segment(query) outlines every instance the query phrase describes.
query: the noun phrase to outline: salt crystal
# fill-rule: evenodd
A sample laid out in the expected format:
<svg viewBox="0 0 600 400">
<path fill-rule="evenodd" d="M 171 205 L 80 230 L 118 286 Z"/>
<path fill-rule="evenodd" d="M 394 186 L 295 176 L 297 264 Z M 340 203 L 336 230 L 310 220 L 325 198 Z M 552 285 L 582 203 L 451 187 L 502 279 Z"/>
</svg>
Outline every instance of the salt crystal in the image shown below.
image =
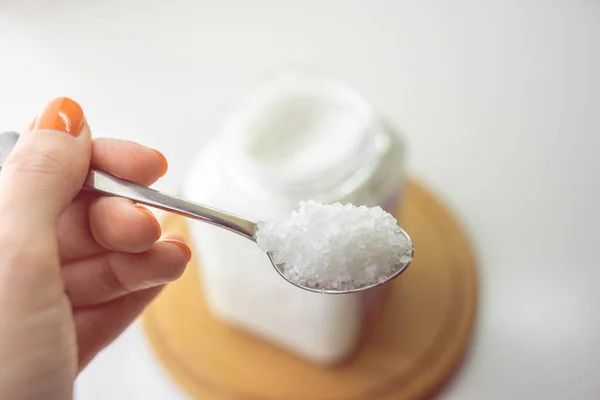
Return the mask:
<svg viewBox="0 0 600 400">
<path fill-rule="evenodd" d="M 271 222 L 262 222 L 258 224 L 257 243 L 262 250 L 271 254 L 275 262 L 283 267 L 283 274 L 293 282 L 301 286 L 324 290 L 356 289 L 384 281 L 412 260 L 412 243 L 398 226 L 395 218 L 380 207 L 355 206 L 350 204 L 343 205 L 339 203 L 325 205 L 317 202 L 301 202 L 299 209 L 291 214 L 288 219 Z"/>
</svg>

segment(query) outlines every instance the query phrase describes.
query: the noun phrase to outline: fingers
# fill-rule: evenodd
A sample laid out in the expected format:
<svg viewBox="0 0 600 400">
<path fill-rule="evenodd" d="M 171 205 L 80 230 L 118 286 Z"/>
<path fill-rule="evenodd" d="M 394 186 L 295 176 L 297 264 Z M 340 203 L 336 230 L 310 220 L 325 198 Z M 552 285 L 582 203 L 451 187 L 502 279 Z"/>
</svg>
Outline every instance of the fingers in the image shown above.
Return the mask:
<svg viewBox="0 0 600 400">
<path fill-rule="evenodd" d="M 93 256 L 104 253 L 108 250 L 127 252 L 142 252 L 148 250 L 156 240 L 160 238 L 161 227 L 157 220 L 149 210 L 126 199 L 100 196 L 91 196 L 86 192 L 73 203 L 63 214 L 59 221 L 58 231 L 61 259 L 64 264 L 80 258 Z"/>
<path fill-rule="evenodd" d="M 93 258 L 85 259 L 73 262 L 64 266 L 62 272 L 66 292 L 74 308 L 87 307 L 104 303 L 134 292 L 168 283 L 178 278 L 183 272 L 191 257 L 191 251 L 183 242 L 172 239 L 164 239 L 154 244 L 151 249 L 143 253 L 137 254 L 110 252 Z"/>
<path fill-rule="evenodd" d="M 58 223 L 57 231 L 59 254 L 60 259 L 63 264 L 82 257 L 86 257 L 99 254 L 105 251 L 95 240 L 91 232 L 88 215 L 89 206 L 94 199 L 99 197 L 91 193 L 81 192 L 78 196 L 67 208 L 60 217 Z"/>
<path fill-rule="evenodd" d="M 132 142 L 113 139 L 97 139 L 93 141 L 91 163 L 93 168 L 107 172 L 113 175 L 145 186 L 149 186 L 161 177 L 167 172 L 168 166 L 166 158 L 160 152 L 153 150 Z"/>
<path fill-rule="evenodd" d="M 123 198 L 100 197 L 92 201 L 88 210 L 90 227 L 92 235 L 98 244 L 108 250 L 122 251 L 135 253 L 148 250 L 152 244 L 160 238 L 161 230 L 159 223 L 148 209 Z"/>
<path fill-rule="evenodd" d="M 180 276 L 191 255 L 184 243 L 175 243 L 178 238 L 174 235 L 168 235 L 165 240 L 158 243 L 148 252 L 141 254 L 123 254 L 112 259 L 107 255 L 103 258 L 92 259 L 65 266 L 64 277 L 66 289 L 74 308 L 73 314 L 77 333 L 79 365 L 81 370 L 90 362 L 97 353 L 113 341 L 144 309 L 158 294 L 163 288 L 164 284 Z M 89 303 L 88 307 L 76 306 Z M 106 299 L 113 299 L 106 303 Z"/>
<path fill-rule="evenodd" d="M 113 341 L 131 323 L 158 294 L 164 286 L 159 286 L 132 293 L 108 303 L 93 307 L 74 310 L 74 317 L 77 333 L 79 365 L 81 371 L 93 358 L 97 353 Z"/>
<path fill-rule="evenodd" d="M 2 222 L 9 226 L 19 226 L 21 230 L 34 231 L 41 226 L 54 227 L 61 213 L 80 190 L 88 170 L 91 154 L 91 142 L 90 133 L 81 107 L 75 101 L 65 98 L 59 98 L 50 102 L 36 120 L 32 129 L 24 133 L 5 163 L 0 174 L 0 209 L 4 210 Z"/>
<path fill-rule="evenodd" d="M 61 217 L 59 221 L 59 239 L 61 260 L 65 262 L 102 253 L 106 250 L 95 239 L 115 251 L 146 251 L 158 237 L 156 229 L 157 222 L 153 215 L 147 214 L 145 220 L 139 218 L 140 209 L 135 209 L 131 202 L 126 208 L 119 199 L 104 197 L 102 201 L 97 201 L 98 196 L 82 192 Z M 135 143 L 108 139 L 98 139 L 93 141 L 92 150 L 92 166 L 124 179 L 143 185 L 150 185 L 163 175 L 167 167 L 166 161 L 160 153 Z M 135 219 L 137 214 L 141 225 L 126 224 L 122 221 Z M 153 234 L 145 234 L 138 236 L 139 231 L 155 232 Z M 94 215 L 93 223 L 88 217 L 88 211 Z M 110 236 L 115 232 L 119 237 Z M 145 240 L 150 236 L 152 240 Z"/>
</svg>

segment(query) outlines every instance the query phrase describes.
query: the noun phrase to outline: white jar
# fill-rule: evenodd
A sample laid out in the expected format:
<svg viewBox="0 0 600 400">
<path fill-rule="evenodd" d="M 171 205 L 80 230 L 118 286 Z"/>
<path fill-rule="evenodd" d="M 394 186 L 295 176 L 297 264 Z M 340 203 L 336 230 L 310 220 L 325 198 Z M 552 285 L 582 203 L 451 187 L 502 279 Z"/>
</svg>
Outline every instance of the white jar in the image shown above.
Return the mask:
<svg viewBox="0 0 600 400">
<path fill-rule="evenodd" d="M 389 210 L 397 203 L 403 181 L 403 154 L 400 138 L 380 123 L 365 100 L 345 84 L 318 76 L 291 72 L 279 75 L 247 98 L 225 122 L 223 132 L 202 151 L 193 166 L 184 189 L 186 198 L 256 221 L 286 217 L 297 207 L 300 200 L 315 200 L 325 202 L 350 202 L 357 205 L 380 205 Z M 365 317 L 365 294 L 321 295 L 299 289 L 284 281 L 271 266 L 267 257 L 251 241 L 201 222 L 191 222 L 190 229 L 194 246 L 198 253 L 202 286 L 208 306 L 217 318 L 237 326 L 311 361 L 330 365 L 343 360 L 355 349 Z"/>
</svg>

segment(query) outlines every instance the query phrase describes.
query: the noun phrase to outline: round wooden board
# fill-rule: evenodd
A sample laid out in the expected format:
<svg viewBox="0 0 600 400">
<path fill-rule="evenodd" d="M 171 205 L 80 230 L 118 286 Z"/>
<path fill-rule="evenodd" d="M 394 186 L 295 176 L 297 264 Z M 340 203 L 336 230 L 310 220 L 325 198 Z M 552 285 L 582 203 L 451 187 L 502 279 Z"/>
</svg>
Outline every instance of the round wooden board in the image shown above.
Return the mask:
<svg viewBox="0 0 600 400">
<path fill-rule="evenodd" d="M 289 400 L 418 400 L 435 393 L 457 368 L 465 352 L 474 322 L 477 300 L 477 274 L 472 254 L 464 235 L 447 210 L 418 184 L 411 182 L 407 185 L 403 203 L 396 215 L 415 243 L 415 258 L 410 268 L 399 278 L 391 282 L 388 296 L 381 311 L 356 354 L 344 364 L 333 368 L 319 367 L 244 332 L 214 319 L 207 309 L 201 291 L 194 258 L 179 281 L 168 286 L 144 314 L 144 327 L 151 346 L 167 371 L 194 397 L 200 399 Z M 184 218 L 170 215 L 164 222 L 164 228 L 188 236 Z"/>
</svg>

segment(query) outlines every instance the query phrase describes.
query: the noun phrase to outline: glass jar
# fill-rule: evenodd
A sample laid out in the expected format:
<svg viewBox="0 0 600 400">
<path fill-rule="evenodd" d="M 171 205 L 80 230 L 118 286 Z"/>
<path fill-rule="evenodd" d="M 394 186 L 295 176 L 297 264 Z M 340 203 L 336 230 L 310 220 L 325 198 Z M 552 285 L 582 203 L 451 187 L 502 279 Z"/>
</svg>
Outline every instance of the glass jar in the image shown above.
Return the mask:
<svg viewBox="0 0 600 400">
<path fill-rule="evenodd" d="M 317 75 L 289 72 L 273 78 L 247 98 L 226 120 L 222 131 L 198 156 L 184 187 L 186 198 L 256 221 L 284 218 L 297 208 L 300 200 L 351 203 L 358 205 L 380 205 L 388 211 L 394 210 L 399 199 L 403 182 L 403 148 L 399 136 L 381 123 L 365 100 L 355 91 L 343 83 Z M 201 222 L 190 222 L 190 233 L 199 258 L 199 274 L 208 307 L 217 318 L 239 327 L 308 360 L 325 364 L 340 362 L 352 353 L 356 346 L 364 324 L 367 303 L 372 303 L 377 290 L 345 295 L 321 295 L 299 289 L 284 281 L 271 266 L 267 257 L 251 241 Z"/>
</svg>

